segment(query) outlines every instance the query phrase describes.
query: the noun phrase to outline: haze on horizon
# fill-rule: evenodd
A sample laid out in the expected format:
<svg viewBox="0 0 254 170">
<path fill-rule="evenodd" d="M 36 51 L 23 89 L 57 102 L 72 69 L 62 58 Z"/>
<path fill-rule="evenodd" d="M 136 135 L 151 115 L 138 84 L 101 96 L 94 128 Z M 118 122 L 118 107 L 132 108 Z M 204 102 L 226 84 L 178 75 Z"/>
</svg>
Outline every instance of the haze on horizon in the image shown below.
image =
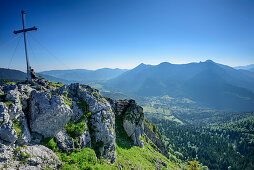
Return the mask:
<svg viewBox="0 0 254 170">
<path fill-rule="evenodd" d="M 163 0 L 159 1 L 151 0 L 146 1 L 140 0 L 121 1 L 111 0 L 106 1 L 102 0 L 85 1 L 81 0 L 72 1 L 68 0 L 53 0 L 55 1 L 43 0 L 34 1 L 28 0 L 23 2 L 16 0 L 11 1 L 3 0 L 0 6 L 0 22 L 3 23 L 0 27 L 0 67 L 8 67 L 24 71 L 26 67 L 23 40 L 21 36 L 19 45 L 12 61 L 10 61 L 19 38 L 12 41 L 5 45 L 4 43 L 14 37 L 13 31 L 22 28 L 21 15 L 20 11 L 23 9 L 27 11 L 27 27 L 38 26 L 38 31 L 28 32 L 29 52 L 32 67 L 39 71 L 47 70 L 85 68 L 83 69 L 114 68 L 121 68 L 130 69 L 141 63 L 156 65 L 162 62 L 168 62 L 176 64 L 204 61 L 210 59 L 218 63 L 233 66 L 254 64 L 254 1 L 245 0 L 241 1 L 233 0 L 195 0 L 191 1 L 187 0 Z"/>
</svg>

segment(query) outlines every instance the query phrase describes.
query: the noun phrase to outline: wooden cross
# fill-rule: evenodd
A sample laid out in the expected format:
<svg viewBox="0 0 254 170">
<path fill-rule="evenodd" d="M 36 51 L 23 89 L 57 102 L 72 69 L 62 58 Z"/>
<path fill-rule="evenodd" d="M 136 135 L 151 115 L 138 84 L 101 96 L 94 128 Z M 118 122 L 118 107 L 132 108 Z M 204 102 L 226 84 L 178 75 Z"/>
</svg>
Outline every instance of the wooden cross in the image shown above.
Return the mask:
<svg viewBox="0 0 254 170">
<path fill-rule="evenodd" d="M 37 30 L 37 27 L 25 28 L 25 11 L 23 10 L 20 12 L 22 13 L 22 17 L 23 29 L 21 30 L 14 31 L 14 34 L 22 33 L 22 31 L 24 36 L 25 52 L 26 56 L 27 70 L 27 80 L 30 84 L 32 82 L 31 77 L 31 67 L 30 67 L 28 54 L 27 47 L 27 43 L 26 32 L 34 30 Z"/>
</svg>

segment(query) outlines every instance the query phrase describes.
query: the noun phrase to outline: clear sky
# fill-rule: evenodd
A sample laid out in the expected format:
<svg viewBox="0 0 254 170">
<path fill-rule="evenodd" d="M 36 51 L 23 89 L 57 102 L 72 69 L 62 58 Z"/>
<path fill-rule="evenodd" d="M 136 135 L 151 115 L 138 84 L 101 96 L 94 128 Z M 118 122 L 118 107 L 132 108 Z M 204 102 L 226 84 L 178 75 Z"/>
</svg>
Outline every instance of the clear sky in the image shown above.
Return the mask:
<svg viewBox="0 0 254 170">
<path fill-rule="evenodd" d="M 161 62 L 182 63 L 205 61 L 207 59 L 232 66 L 254 64 L 254 0 L 35 0 L 31 1 L 25 0 L 0 0 L 0 67 L 8 67 L 9 63 L 11 68 L 26 70 L 25 62 L 24 45 L 22 36 L 13 39 L 14 36 L 13 31 L 22 28 L 21 17 L 21 9 L 27 10 L 27 27 L 38 26 L 38 31 L 28 32 L 29 52 L 32 67 L 38 70 L 61 69 L 79 68 L 94 69 L 106 67 L 115 68 L 132 68 L 141 63 L 152 64 L 157 64 Z M 9 61 L 20 38 L 21 39 L 14 56 L 12 62 Z"/>
</svg>

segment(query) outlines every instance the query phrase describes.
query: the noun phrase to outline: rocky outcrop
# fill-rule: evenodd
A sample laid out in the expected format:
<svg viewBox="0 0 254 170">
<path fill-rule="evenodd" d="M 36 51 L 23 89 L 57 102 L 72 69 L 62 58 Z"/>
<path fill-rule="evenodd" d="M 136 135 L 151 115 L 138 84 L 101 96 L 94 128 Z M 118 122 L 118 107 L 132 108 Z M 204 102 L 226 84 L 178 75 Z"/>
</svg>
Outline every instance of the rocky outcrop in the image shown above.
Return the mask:
<svg viewBox="0 0 254 170">
<path fill-rule="evenodd" d="M 38 92 L 35 90 L 31 92 L 31 100 L 29 116 L 30 120 L 30 127 L 32 131 L 40 134 L 44 136 L 45 137 L 53 137 L 60 131 L 61 131 L 70 119 L 72 114 L 72 111 L 69 106 L 64 103 L 64 99 L 61 97 L 56 95 L 52 95 L 48 92 Z"/>
<path fill-rule="evenodd" d="M 71 97 L 82 102 L 86 103 L 87 107 L 91 114 L 88 117 L 88 126 L 91 138 L 92 147 L 93 147 L 98 157 L 102 156 L 105 158 L 110 159 L 113 164 L 116 160 L 116 149 L 115 138 L 116 140 L 115 131 L 115 116 L 108 101 L 104 97 L 99 94 L 98 90 L 93 89 L 89 86 L 83 85 L 76 83 L 70 85 L 68 91 L 69 97 Z"/>
<path fill-rule="evenodd" d="M 10 119 L 10 115 L 8 113 L 8 109 L 5 103 L 1 102 L 0 103 L 0 139 L 1 139 L 8 142 L 13 143 L 17 140 L 17 134 L 14 128 L 14 126 L 11 120 Z"/>
<path fill-rule="evenodd" d="M 144 123 L 144 131 L 146 135 L 146 137 L 147 137 L 158 147 L 158 151 L 168 158 L 169 158 L 169 155 L 167 150 L 164 144 L 158 135 L 150 129 L 147 123 Z"/>
<path fill-rule="evenodd" d="M 81 149 L 85 147 L 89 147 L 93 148 L 98 158 L 102 157 L 115 163 L 117 158 L 116 151 L 116 138 L 115 125 L 116 119 L 120 121 L 121 130 L 132 139 L 134 145 L 143 147 L 145 142 L 141 140 L 144 133 L 144 116 L 143 109 L 133 100 L 120 100 L 116 101 L 104 98 L 98 90 L 94 89 L 89 86 L 76 83 L 69 85 L 54 84 L 44 80 L 38 80 L 30 84 L 20 83 L 18 85 L 10 84 L 4 86 L 0 86 L 0 92 L 2 101 L 0 104 L 0 168 L 4 166 L 16 169 L 33 169 L 58 168 L 61 164 L 58 157 L 49 149 L 40 144 L 46 141 L 55 143 L 61 152 L 69 153 L 77 149 Z M 21 146 L 27 146 L 16 150 Z M 24 153 L 30 156 L 24 157 Z M 26 165 L 22 164 L 26 160 Z M 54 137 L 54 140 L 49 139 Z"/>
<path fill-rule="evenodd" d="M 116 113 L 116 115 L 122 122 L 123 127 L 127 134 L 133 141 L 134 145 L 136 145 L 140 147 L 143 147 L 144 141 L 141 140 L 141 136 L 143 135 L 144 131 L 143 123 L 144 121 L 144 115 L 142 107 L 138 106 L 134 100 L 117 100 L 119 101 L 111 102 L 112 104 L 113 102 L 113 107 Z"/>
<path fill-rule="evenodd" d="M 44 169 L 48 168 L 53 169 L 57 169 L 61 167 L 61 162 L 56 154 L 51 150 L 41 145 L 35 145 L 31 146 L 21 147 L 14 148 L 13 146 L 9 145 L 4 145 L 0 140 L 0 168 L 17 169 Z"/>
</svg>

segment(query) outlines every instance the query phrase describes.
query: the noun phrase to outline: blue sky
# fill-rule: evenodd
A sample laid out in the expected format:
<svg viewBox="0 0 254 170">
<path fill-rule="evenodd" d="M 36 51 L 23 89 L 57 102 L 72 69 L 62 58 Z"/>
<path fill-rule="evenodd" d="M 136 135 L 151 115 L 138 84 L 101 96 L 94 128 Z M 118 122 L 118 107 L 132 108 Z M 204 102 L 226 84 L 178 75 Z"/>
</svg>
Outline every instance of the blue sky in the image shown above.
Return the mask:
<svg viewBox="0 0 254 170">
<path fill-rule="evenodd" d="M 205 61 L 207 59 L 211 59 L 217 62 L 232 66 L 254 64 L 254 0 L 67 0 L 37 0 L 31 1 L 0 0 L 0 67 L 8 67 L 10 62 L 10 68 L 25 70 L 25 59 L 23 39 L 22 38 L 11 63 L 10 60 L 18 41 L 22 36 L 14 39 L 13 30 L 21 29 L 21 9 L 27 10 L 27 26 L 38 26 L 38 31 L 28 32 L 29 52 L 32 67 L 39 71 L 53 69 L 66 69 L 79 68 L 94 69 L 106 67 L 115 68 L 132 68 L 141 63 L 152 64 L 157 64 L 161 62 L 182 63 Z"/>
</svg>

